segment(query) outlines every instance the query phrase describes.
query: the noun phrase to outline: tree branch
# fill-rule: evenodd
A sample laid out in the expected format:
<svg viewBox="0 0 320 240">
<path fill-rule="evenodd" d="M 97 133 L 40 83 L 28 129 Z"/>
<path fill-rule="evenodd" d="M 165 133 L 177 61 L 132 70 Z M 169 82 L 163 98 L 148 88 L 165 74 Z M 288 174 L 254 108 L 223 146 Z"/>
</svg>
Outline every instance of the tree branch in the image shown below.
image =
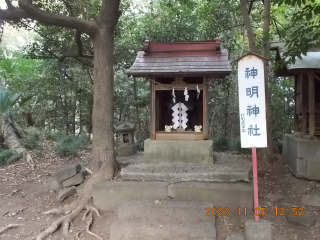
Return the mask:
<svg viewBox="0 0 320 240">
<path fill-rule="evenodd" d="M 78 30 L 82 32 L 86 33 L 91 36 L 95 34 L 97 28 L 95 22 L 91 21 L 88 21 L 68 16 L 59 15 L 45 11 L 39 9 L 33 5 L 31 0 L 19 0 L 19 7 L 14 7 L 9 0 L 6 0 L 7 4 L 9 3 L 7 10 L 0 9 L 0 19 L 5 20 L 13 20 L 18 21 L 22 19 L 29 19 L 38 21 L 42 23 L 57 26 L 69 28 Z"/>
<path fill-rule="evenodd" d="M 93 55 L 84 55 L 83 52 L 83 48 L 81 39 L 81 35 L 82 33 L 78 30 L 76 30 L 75 35 L 75 41 L 77 45 L 77 53 L 72 53 L 64 55 L 63 55 L 59 58 L 59 62 L 62 62 L 65 58 L 70 57 L 74 57 L 74 58 L 78 57 L 93 58 Z"/>
<path fill-rule="evenodd" d="M 7 4 L 7 8 L 10 10 L 13 10 L 14 8 L 14 7 L 11 2 L 10 0 L 5 0 L 6 4 Z"/>
</svg>

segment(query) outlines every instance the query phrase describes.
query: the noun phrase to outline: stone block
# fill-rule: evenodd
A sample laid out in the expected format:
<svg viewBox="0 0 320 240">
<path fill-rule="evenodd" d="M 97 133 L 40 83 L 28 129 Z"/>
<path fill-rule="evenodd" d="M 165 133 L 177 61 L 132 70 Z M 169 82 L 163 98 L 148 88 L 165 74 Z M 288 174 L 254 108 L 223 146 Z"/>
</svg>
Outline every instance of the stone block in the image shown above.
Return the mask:
<svg viewBox="0 0 320 240">
<path fill-rule="evenodd" d="M 209 202 L 213 204 L 217 208 L 229 208 L 229 215 L 238 214 L 238 208 L 246 208 L 248 213 L 253 212 L 253 187 L 251 183 L 215 183 L 193 182 L 183 182 L 181 183 L 171 184 L 169 187 L 169 196 L 176 200 L 189 201 L 200 201 Z"/>
<path fill-rule="evenodd" d="M 81 168 L 81 165 L 79 164 L 75 164 L 73 165 L 63 169 L 60 171 L 54 174 L 53 178 L 58 182 L 62 183 L 65 180 L 70 178 L 80 172 Z"/>
<path fill-rule="evenodd" d="M 63 187 L 76 186 L 81 184 L 85 180 L 83 172 L 81 172 L 77 174 L 66 180 L 62 182 Z"/>
<path fill-rule="evenodd" d="M 305 213 L 302 215 L 297 215 L 295 216 L 291 215 L 291 214 L 286 216 L 288 222 L 292 224 L 308 227 L 311 227 L 315 225 L 315 220 L 313 214 L 309 213 Z"/>
<path fill-rule="evenodd" d="M 245 240 L 243 236 L 241 235 L 243 234 L 236 233 L 238 234 L 234 234 L 227 237 L 226 240 Z"/>
<path fill-rule="evenodd" d="M 116 208 L 120 204 L 124 202 L 129 200 L 140 199 L 153 199 L 158 200 L 166 198 L 168 195 L 168 183 L 152 181 L 144 182 L 115 181 L 106 181 L 98 183 L 94 186 L 93 191 L 93 202 L 96 207 L 101 210 L 110 210 Z"/>
<path fill-rule="evenodd" d="M 272 233 L 271 223 L 265 220 L 261 219 L 260 220 L 259 222 L 255 222 L 254 220 L 247 220 L 245 224 L 245 239 L 248 240 L 273 240 Z"/>
<path fill-rule="evenodd" d="M 144 159 L 145 163 L 171 163 L 194 164 L 213 164 L 213 148 L 212 150 L 213 140 L 152 140 L 148 139 L 144 141 Z"/>
<path fill-rule="evenodd" d="M 320 180 L 320 158 L 318 157 L 320 154 L 320 141 L 316 140 L 309 140 L 305 139 L 289 134 L 285 134 L 283 137 L 283 156 L 289 166 L 291 170 L 296 176 L 313 180 Z"/>
<path fill-rule="evenodd" d="M 131 156 L 136 154 L 137 152 L 137 146 L 135 145 L 119 145 L 117 149 L 117 152 L 118 156 Z"/>
<path fill-rule="evenodd" d="M 136 164 L 123 168 L 121 172 L 121 176 L 122 180 L 131 181 L 164 181 L 172 183 L 177 182 L 195 181 L 202 182 L 239 182 L 244 181 L 249 182 L 250 176 L 252 176 L 251 168 L 251 163 L 247 161 L 243 161 L 239 160 L 239 163 L 231 164 L 194 165 L 188 164 L 189 165 L 173 164 Z"/>
<path fill-rule="evenodd" d="M 50 185 L 50 189 L 55 192 L 59 192 L 59 190 L 63 188 L 62 184 L 59 182 L 55 180 L 53 180 Z"/>
<path fill-rule="evenodd" d="M 301 203 L 305 206 L 320 207 L 320 194 L 318 193 L 312 193 L 304 195 L 301 199 Z"/>
<path fill-rule="evenodd" d="M 171 222 L 167 222 L 135 220 L 134 221 L 126 220 L 117 220 L 111 225 L 110 232 L 110 240 L 170 240 L 200 240 L 216 240 L 216 230 L 214 224 L 209 222 L 191 223 L 186 223 L 182 224 Z"/>
<path fill-rule="evenodd" d="M 67 198 L 71 197 L 76 191 L 76 187 L 72 186 L 73 187 L 64 188 L 59 191 L 57 198 L 57 200 L 61 202 L 65 200 Z"/>
<path fill-rule="evenodd" d="M 122 204 L 118 207 L 118 219 L 123 220 L 131 220 L 135 219 L 155 221 L 172 222 L 179 223 L 206 222 L 210 222 L 215 223 L 215 216 L 206 216 L 207 211 L 206 208 L 213 209 L 213 204 L 206 202 L 193 202 L 170 200 L 149 200 L 134 200 L 126 202 Z"/>
</svg>

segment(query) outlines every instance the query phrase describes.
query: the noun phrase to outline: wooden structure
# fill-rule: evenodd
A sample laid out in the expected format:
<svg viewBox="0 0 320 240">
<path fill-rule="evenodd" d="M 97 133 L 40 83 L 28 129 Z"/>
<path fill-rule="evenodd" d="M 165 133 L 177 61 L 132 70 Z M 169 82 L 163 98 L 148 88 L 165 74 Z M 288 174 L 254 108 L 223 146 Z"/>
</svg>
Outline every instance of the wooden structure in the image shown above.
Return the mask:
<svg viewBox="0 0 320 240">
<path fill-rule="evenodd" d="M 204 140 L 208 139 L 208 115 L 207 111 L 208 99 L 208 83 L 211 79 L 224 77 L 230 73 L 231 69 L 227 50 L 221 48 L 219 39 L 214 41 L 200 42 L 155 42 L 145 41 L 143 51 L 139 51 L 136 59 L 133 65 L 126 72 L 129 76 L 138 77 L 144 77 L 150 80 L 151 89 L 150 106 L 150 140 Z M 172 125 L 172 121 L 178 122 L 180 126 L 170 132 L 165 131 L 165 126 Z M 202 125 L 202 132 L 195 132 L 195 125 Z M 187 111 L 183 112 L 182 105 Z M 173 120 L 174 117 L 179 118 L 179 120 Z M 184 128 L 180 125 L 185 123 Z M 175 112 L 175 108 L 179 113 Z"/>
<path fill-rule="evenodd" d="M 276 69 L 276 74 L 279 76 L 291 76 L 295 78 L 295 118 L 294 127 L 295 135 L 301 137 L 308 139 L 315 139 L 316 136 L 320 136 L 320 50 L 315 49 L 308 51 L 307 56 L 302 56 L 301 60 L 297 58 L 295 64 L 291 64 L 280 69 Z M 285 43 L 280 42 L 271 44 L 271 50 L 275 50 L 277 54 L 276 57 L 276 61 L 280 61 L 284 52 L 286 51 Z"/>
</svg>

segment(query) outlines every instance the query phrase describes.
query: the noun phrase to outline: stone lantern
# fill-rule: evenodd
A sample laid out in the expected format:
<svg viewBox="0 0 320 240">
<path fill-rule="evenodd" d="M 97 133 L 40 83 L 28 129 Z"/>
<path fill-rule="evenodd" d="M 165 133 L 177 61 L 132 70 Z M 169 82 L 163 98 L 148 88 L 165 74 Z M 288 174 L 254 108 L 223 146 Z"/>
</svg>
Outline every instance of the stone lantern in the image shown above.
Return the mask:
<svg viewBox="0 0 320 240">
<path fill-rule="evenodd" d="M 134 145 L 134 138 L 135 124 L 133 123 L 123 123 L 115 127 L 115 132 L 119 134 L 120 138 L 120 142 L 117 150 L 118 154 L 118 156 L 129 156 L 133 155 L 137 153 L 137 147 L 138 146 Z"/>
</svg>

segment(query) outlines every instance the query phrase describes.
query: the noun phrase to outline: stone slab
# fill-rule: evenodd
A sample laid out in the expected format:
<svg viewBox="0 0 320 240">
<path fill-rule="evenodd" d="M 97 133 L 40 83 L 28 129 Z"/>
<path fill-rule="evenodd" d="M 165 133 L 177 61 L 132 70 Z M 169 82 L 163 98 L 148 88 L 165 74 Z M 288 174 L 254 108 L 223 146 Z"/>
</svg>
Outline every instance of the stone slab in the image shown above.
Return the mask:
<svg viewBox="0 0 320 240">
<path fill-rule="evenodd" d="M 59 191 L 57 198 L 57 200 L 61 202 L 70 197 L 76 192 L 76 187 L 72 186 L 73 187 L 64 188 Z"/>
<path fill-rule="evenodd" d="M 63 181 L 72 177 L 81 171 L 81 165 L 79 164 L 75 164 L 61 170 L 54 174 L 53 178 L 58 182 L 63 182 Z"/>
<path fill-rule="evenodd" d="M 131 220 L 135 219 L 155 221 L 159 221 L 181 223 L 185 223 L 210 222 L 215 223 L 215 216 L 206 216 L 207 211 L 206 208 L 213 209 L 213 204 L 206 202 L 190 202 L 186 201 L 166 200 L 162 200 L 158 201 L 148 199 L 146 200 L 134 200 L 126 202 L 118 207 L 118 219 L 123 220 Z"/>
<path fill-rule="evenodd" d="M 304 195 L 301 199 L 301 203 L 305 206 L 320 207 L 320 194 L 318 193 L 311 193 Z"/>
<path fill-rule="evenodd" d="M 84 176 L 84 172 L 81 172 L 68 179 L 62 182 L 63 187 L 67 187 L 80 185 L 83 181 L 84 183 L 85 178 Z"/>
<path fill-rule="evenodd" d="M 253 212 L 253 187 L 251 183 L 214 183 L 192 182 L 183 182 L 169 185 L 169 196 L 176 200 L 189 201 L 200 201 L 209 202 L 213 204 L 217 208 L 229 208 L 229 215 L 238 214 L 237 208 L 246 208 L 248 213 Z"/>
<path fill-rule="evenodd" d="M 226 240 L 245 240 L 243 236 L 241 235 L 243 234 L 238 233 L 236 234 L 234 234 L 227 237 Z"/>
<path fill-rule="evenodd" d="M 148 139 L 144 141 L 144 159 L 145 163 L 172 163 L 195 164 L 213 164 L 213 148 L 212 150 L 213 140 L 152 140 Z"/>
<path fill-rule="evenodd" d="M 272 233 L 271 223 L 265 220 L 261 219 L 260 218 L 259 222 L 255 222 L 254 220 L 247 220 L 245 224 L 245 239 L 248 240 L 273 240 Z"/>
<path fill-rule="evenodd" d="M 298 177 L 305 178 L 313 180 L 320 180 L 320 140 L 309 140 L 298 137 L 291 134 L 285 134 L 283 137 L 283 156 L 292 172 Z"/>
<path fill-rule="evenodd" d="M 128 181 L 164 181 L 172 183 L 179 182 L 188 181 L 211 182 L 240 182 L 242 181 L 249 182 L 252 175 L 252 170 L 251 162 L 245 161 L 241 161 L 239 158 L 239 161 L 232 164 L 195 165 L 167 164 L 146 164 L 142 163 L 128 166 L 122 169 L 121 174 L 121 179 Z"/>
<path fill-rule="evenodd" d="M 186 223 L 182 224 L 171 222 L 146 221 L 140 220 L 136 220 L 132 221 L 128 220 L 117 220 L 111 225 L 110 234 L 110 240 L 170 240 L 201 240 L 216 240 L 216 231 L 215 226 L 211 223 L 207 222 L 193 223 Z"/>
<path fill-rule="evenodd" d="M 315 225 L 315 220 L 313 214 L 309 213 L 305 213 L 302 215 L 295 215 L 297 216 L 291 215 L 287 215 L 286 217 L 288 222 L 292 224 L 308 227 L 311 227 Z"/>
<path fill-rule="evenodd" d="M 137 152 L 137 146 L 135 145 L 119 145 L 117 149 L 118 156 L 131 156 L 136 154 Z"/>
<path fill-rule="evenodd" d="M 168 183 L 162 182 L 155 182 L 151 181 L 145 182 L 140 182 L 118 181 L 105 181 L 97 184 L 93 187 L 93 202 L 96 207 L 101 210 L 109 210 L 114 209 L 120 204 L 126 201 L 136 199 L 153 199 L 158 200 L 166 198 L 168 193 Z"/>
</svg>

